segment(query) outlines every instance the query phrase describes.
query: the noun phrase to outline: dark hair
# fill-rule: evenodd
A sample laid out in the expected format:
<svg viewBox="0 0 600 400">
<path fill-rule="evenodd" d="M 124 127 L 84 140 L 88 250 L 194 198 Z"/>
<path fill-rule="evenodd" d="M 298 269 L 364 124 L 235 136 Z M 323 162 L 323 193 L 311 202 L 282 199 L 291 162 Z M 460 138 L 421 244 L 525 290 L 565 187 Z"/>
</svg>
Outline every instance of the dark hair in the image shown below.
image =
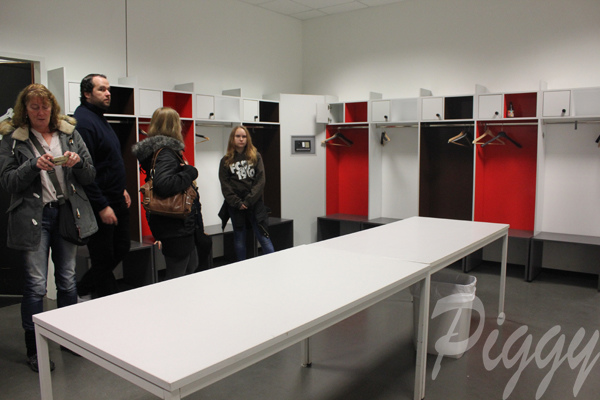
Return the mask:
<svg viewBox="0 0 600 400">
<path fill-rule="evenodd" d="M 94 77 L 100 77 L 106 79 L 108 78 L 105 75 L 101 74 L 89 74 L 83 78 L 80 84 L 80 100 L 82 103 L 86 101 L 85 93 L 92 93 L 94 87 L 93 80 Z"/>
</svg>

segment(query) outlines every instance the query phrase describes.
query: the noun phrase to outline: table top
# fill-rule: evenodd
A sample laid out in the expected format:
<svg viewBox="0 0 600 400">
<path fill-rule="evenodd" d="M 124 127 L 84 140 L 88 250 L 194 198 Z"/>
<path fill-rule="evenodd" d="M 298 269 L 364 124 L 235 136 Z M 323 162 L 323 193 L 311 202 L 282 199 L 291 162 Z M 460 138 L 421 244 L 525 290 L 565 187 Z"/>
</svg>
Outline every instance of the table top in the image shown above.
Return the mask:
<svg viewBox="0 0 600 400">
<path fill-rule="evenodd" d="M 242 359 L 248 359 L 277 344 L 322 325 L 338 316 L 361 311 L 356 308 L 384 295 L 390 295 L 425 277 L 427 273 L 427 265 L 379 256 L 355 254 L 310 245 L 297 247 L 106 297 L 34 315 L 34 322 L 67 340 L 168 391 L 173 391 L 227 369 Z"/>
<path fill-rule="evenodd" d="M 320 247 L 363 254 L 395 258 L 407 261 L 426 263 L 434 266 L 441 265 L 458 256 L 468 254 L 490 241 L 501 237 L 508 232 L 509 225 L 501 224 L 433 218 L 421 217 L 412 217 L 371 229 L 365 230 L 326 240 L 313 244 Z"/>
</svg>

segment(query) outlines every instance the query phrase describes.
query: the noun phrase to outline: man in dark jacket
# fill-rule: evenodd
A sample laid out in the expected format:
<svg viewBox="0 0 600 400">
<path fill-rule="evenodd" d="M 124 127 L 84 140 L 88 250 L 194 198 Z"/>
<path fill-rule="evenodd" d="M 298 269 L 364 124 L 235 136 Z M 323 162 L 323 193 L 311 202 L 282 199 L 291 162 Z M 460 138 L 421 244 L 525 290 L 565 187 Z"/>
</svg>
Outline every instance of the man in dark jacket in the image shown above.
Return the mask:
<svg viewBox="0 0 600 400">
<path fill-rule="evenodd" d="M 92 266 L 85 274 L 78 284 L 78 296 L 83 299 L 90 299 L 92 294 L 99 297 L 118 292 L 113 270 L 124 258 L 130 249 L 129 216 L 130 197 L 126 189 L 126 176 L 119 138 L 104 116 L 104 112 L 109 108 L 111 102 L 110 85 L 105 75 L 91 74 L 82 79 L 80 87 L 81 103 L 73 114 L 77 121 L 77 129 L 87 145 L 96 169 L 96 181 L 85 188 L 98 222 L 99 231 L 91 237 L 88 246 Z"/>
</svg>

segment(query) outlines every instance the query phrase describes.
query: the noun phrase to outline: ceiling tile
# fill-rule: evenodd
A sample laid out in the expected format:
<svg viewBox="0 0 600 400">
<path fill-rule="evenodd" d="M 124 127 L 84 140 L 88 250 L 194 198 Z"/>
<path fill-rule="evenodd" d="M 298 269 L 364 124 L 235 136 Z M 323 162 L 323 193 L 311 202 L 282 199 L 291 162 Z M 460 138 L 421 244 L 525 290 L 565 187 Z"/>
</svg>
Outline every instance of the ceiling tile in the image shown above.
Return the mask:
<svg viewBox="0 0 600 400">
<path fill-rule="evenodd" d="M 319 9 L 338 5 L 346 3 L 351 3 L 355 0 L 292 0 L 301 4 L 314 9 Z"/>
<path fill-rule="evenodd" d="M 322 8 L 319 10 L 327 14 L 336 14 L 357 10 L 363 8 L 367 8 L 367 6 L 358 2 L 350 2 L 352 3 L 343 4 L 335 6 L 324 8 Z"/>
<path fill-rule="evenodd" d="M 258 5 L 272 1 L 273 0 L 238 0 L 240 1 L 251 4 L 256 5 Z"/>
<path fill-rule="evenodd" d="M 278 0 L 272 1 L 259 5 L 262 7 L 268 9 L 275 12 L 287 15 L 308 11 L 310 11 L 310 8 L 290 0 Z"/>
<path fill-rule="evenodd" d="M 298 19 L 302 20 L 306 20 L 319 17 L 325 16 L 328 15 L 318 10 L 311 10 L 305 12 L 293 14 L 289 15 L 291 16 Z"/>
<path fill-rule="evenodd" d="M 409 0 L 238 0 L 250 4 L 301 20 L 305 20 L 322 16 L 353 11 L 370 7 L 374 7 Z"/>
<path fill-rule="evenodd" d="M 366 5 L 371 7 L 376 6 L 386 5 L 403 1 L 405 0 L 359 0 L 359 2 Z"/>
</svg>

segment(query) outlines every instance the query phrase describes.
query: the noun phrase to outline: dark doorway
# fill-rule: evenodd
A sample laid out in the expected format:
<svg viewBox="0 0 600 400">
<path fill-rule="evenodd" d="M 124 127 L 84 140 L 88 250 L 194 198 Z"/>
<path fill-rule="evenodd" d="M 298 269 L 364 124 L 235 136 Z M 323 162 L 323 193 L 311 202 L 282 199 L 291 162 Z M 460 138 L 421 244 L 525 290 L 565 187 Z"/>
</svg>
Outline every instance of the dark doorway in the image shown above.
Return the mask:
<svg viewBox="0 0 600 400">
<path fill-rule="evenodd" d="M 0 295 L 18 295 L 22 294 L 23 279 L 22 274 L 22 263 L 18 252 L 14 250 L 7 248 L 7 234 L 6 229 L 8 218 L 6 211 L 9 205 L 10 197 L 3 189 L 0 194 Z M 24 87 L 34 82 L 34 64 L 27 62 L 16 62 L 10 61 L 4 62 L 0 61 L 0 116 L 5 114 L 9 108 L 13 108 L 18 94 Z"/>
</svg>

